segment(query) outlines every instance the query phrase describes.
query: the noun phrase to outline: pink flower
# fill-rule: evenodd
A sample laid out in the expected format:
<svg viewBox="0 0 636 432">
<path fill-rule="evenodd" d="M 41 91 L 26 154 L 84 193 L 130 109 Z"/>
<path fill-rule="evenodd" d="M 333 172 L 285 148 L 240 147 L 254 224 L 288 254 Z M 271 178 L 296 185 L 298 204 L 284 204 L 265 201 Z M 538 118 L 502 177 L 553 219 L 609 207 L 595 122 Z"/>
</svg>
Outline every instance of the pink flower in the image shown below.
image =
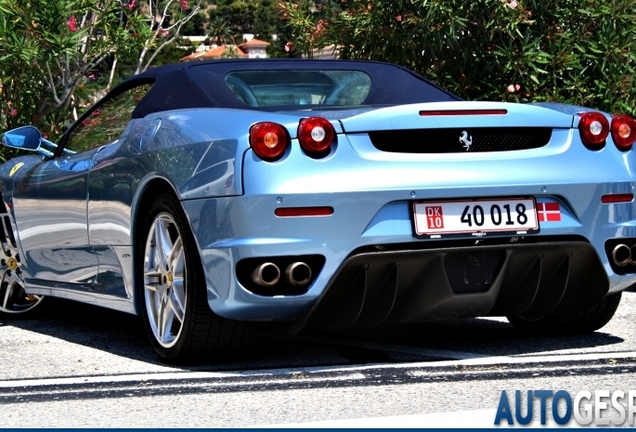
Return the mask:
<svg viewBox="0 0 636 432">
<path fill-rule="evenodd" d="M 188 6 L 188 0 L 179 0 L 179 4 L 180 3 L 182 9 L 186 9 Z"/>
<path fill-rule="evenodd" d="M 88 76 L 88 79 L 93 80 L 95 79 L 95 75 L 92 73 L 91 72 Z"/>
<path fill-rule="evenodd" d="M 514 0 L 512 0 L 507 6 L 512 9 L 516 8 L 518 5 L 518 3 Z"/>
<path fill-rule="evenodd" d="M 288 42 L 286 43 L 284 48 L 286 52 L 290 52 L 293 46 L 292 42 Z"/>
<path fill-rule="evenodd" d="M 161 34 L 163 37 L 167 37 L 169 35 L 169 31 L 167 30 L 163 30 L 161 33 Z"/>
<path fill-rule="evenodd" d="M 18 113 L 16 109 L 13 109 L 9 110 L 9 115 L 13 117 L 15 117 L 19 114 Z"/>
<path fill-rule="evenodd" d="M 402 16 L 400 15 L 398 15 L 395 17 L 396 21 L 401 22 L 402 20 Z"/>
<path fill-rule="evenodd" d="M 68 27 L 71 32 L 76 32 L 77 30 L 77 21 L 75 17 L 76 16 L 71 16 L 66 23 Z"/>
<path fill-rule="evenodd" d="M 514 93 L 515 91 L 515 86 L 512 84 L 511 84 L 507 87 L 507 91 L 510 93 Z"/>
<path fill-rule="evenodd" d="M 130 10 L 134 9 L 137 3 L 137 0 L 129 0 L 128 5 L 129 10 Z"/>
<path fill-rule="evenodd" d="M 313 35 L 318 36 L 324 31 L 325 27 L 325 23 L 323 20 L 319 20 L 321 21 L 318 21 L 315 27 L 315 31 Z"/>
</svg>

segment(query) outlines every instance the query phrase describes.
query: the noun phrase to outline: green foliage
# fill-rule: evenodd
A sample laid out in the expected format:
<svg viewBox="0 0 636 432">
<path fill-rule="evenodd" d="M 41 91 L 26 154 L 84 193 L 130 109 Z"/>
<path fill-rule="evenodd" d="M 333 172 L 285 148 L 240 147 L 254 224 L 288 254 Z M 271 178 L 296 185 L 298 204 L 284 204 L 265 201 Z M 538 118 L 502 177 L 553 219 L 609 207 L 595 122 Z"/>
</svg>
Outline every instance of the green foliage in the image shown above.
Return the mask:
<svg viewBox="0 0 636 432">
<path fill-rule="evenodd" d="M 201 36 L 205 35 L 205 26 L 207 18 L 205 14 L 201 13 L 196 13 L 198 14 L 193 15 L 192 19 L 187 22 L 183 27 L 180 34 L 191 36 Z"/>
<path fill-rule="evenodd" d="M 0 58 L 2 62 L 0 81 L 2 88 L 0 95 L 0 129 L 7 129 L 29 122 L 39 127 L 47 134 L 56 135 L 60 133 L 60 124 L 70 117 L 77 89 L 86 82 L 92 71 L 114 52 L 131 52 L 140 50 L 146 31 L 146 18 L 118 0 L 50 0 L 44 1 L 22 0 L 0 0 Z"/>
<path fill-rule="evenodd" d="M 224 19 L 220 17 L 215 17 L 210 23 L 208 31 L 210 42 L 219 45 L 232 44 L 234 41 L 234 32 L 232 28 L 228 22 Z"/>
<path fill-rule="evenodd" d="M 636 89 L 633 84 L 636 61 L 636 12 L 633 0 L 362 0 L 320 1 L 298 0 L 283 0 L 278 3 L 279 10 L 290 25 L 293 41 L 307 56 L 313 49 L 336 43 L 343 58 L 381 60 L 401 64 L 419 72 L 466 99 L 518 101 L 554 101 L 589 106 L 615 113 L 636 114 Z"/>
<path fill-rule="evenodd" d="M 0 86 L 0 131 L 27 123 L 34 124 L 54 139 L 60 134 L 62 125 L 76 118 L 75 111 L 82 112 L 85 106 L 95 101 L 117 82 L 117 62 L 122 59 L 123 66 L 135 65 L 125 69 L 127 75 L 138 73 L 162 60 L 172 61 L 184 55 L 168 48 L 178 37 L 183 25 L 198 14 L 201 0 L 46 0 L 0 0 L 0 55 L 1 65 Z"/>
<path fill-rule="evenodd" d="M 209 29 L 211 32 L 215 22 L 224 22 L 232 34 L 239 37 L 236 41 L 237 44 L 243 43 L 240 37 L 243 33 L 253 33 L 258 39 L 269 40 L 273 34 L 276 33 L 278 25 L 278 18 L 274 2 L 274 0 L 216 0 L 216 7 L 210 10 L 209 15 L 211 24 Z M 210 37 L 214 39 L 214 35 L 210 34 Z"/>
</svg>

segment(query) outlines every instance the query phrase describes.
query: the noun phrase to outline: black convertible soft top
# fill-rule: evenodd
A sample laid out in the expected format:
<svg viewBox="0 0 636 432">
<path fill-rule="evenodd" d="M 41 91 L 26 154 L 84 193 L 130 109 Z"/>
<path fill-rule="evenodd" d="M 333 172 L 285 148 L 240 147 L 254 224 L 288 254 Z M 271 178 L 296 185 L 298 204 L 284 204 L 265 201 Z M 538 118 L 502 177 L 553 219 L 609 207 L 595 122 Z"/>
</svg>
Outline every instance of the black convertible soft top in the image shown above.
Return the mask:
<svg viewBox="0 0 636 432">
<path fill-rule="evenodd" d="M 140 118 L 154 112 L 177 109 L 212 107 L 247 109 L 266 109 L 272 111 L 281 111 L 287 109 L 297 109 L 299 106 L 251 107 L 240 100 L 231 90 L 226 83 L 225 78 L 228 73 L 240 71 L 309 70 L 353 70 L 367 73 L 373 83 L 363 105 L 395 105 L 424 102 L 461 100 L 460 98 L 445 90 L 423 77 L 405 68 L 395 65 L 381 62 L 342 60 L 278 59 L 235 59 L 233 60 L 215 60 L 173 64 L 156 67 L 128 79 L 114 89 L 112 93 L 119 93 L 142 83 L 155 82 L 133 113 L 133 118 Z"/>
</svg>

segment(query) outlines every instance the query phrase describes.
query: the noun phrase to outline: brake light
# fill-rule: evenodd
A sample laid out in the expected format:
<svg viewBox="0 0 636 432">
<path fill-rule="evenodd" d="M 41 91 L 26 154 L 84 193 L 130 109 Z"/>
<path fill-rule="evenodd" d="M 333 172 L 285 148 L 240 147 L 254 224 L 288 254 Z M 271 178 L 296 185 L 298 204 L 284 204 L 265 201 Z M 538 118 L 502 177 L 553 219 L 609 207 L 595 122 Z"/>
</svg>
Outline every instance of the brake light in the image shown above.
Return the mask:
<svg viewBox="0 0 636 432">
<path fill-rule="evenodd" d="M 507 115 L 507 109 L 463 109 L 461 110 L 433 110 L 429 111 L 423 110 L 419 112 L 419 116 L 449 116 L 472 115 Z"/>
<path fill-rule="evenodd" d="M 268 122 L 261 122 L 253 125 L 250 130 L 249 137 L 250 145 L 257 156 L 262 159 L 268 161 L 273 161 L 278 159 L 282 156 L 289 144 L 290 140 L 286 128 L 276 123 Z"/>
<path fill-rule="evenodd" d="M 626 151 L 631 150 L 633 144 L 636 139 L 636 122 L 632 117 L 624 115 L 617 115 L 612 117 L 611 130 L 612 138 L 618 149 Z"/>
<path fill-rule="evenodd" d="M 609 122 L 605 116 L 599 112 L 585 112 L 580 115 L 579 130 L 582 142 L 588 147 L 592 147 L 594 149 L 600 149 L 604 145 L 610 130 Z"/>
<path fill-rule="evenodd" d="M 327 119 L 320 117 L 304 118 L 300 121 L 298 129 L 298 140 L 303 150 L 310 155 L 315 156 L 320 156 L 326 153 L 335 139 L 336 134 L 332 124 Z"/>
</svg>

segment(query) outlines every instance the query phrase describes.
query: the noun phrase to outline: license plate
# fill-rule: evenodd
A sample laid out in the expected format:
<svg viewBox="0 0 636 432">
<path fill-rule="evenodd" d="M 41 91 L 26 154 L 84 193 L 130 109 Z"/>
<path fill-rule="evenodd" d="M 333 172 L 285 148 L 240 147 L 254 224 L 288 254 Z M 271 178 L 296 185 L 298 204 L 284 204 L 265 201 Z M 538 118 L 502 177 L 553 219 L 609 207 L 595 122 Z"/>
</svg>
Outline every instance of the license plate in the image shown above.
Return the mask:
<svg viewBox="0 0 636 432">
<path fill-rule="evenodd" d="M 413 204 L 415 231 L 417 235 L 428 235 L 435 237 L 447 234 L 472 234 L 478 236 L 490 233 L 505 233 L 526 234 L 539 229 L 536 207 L 534 199 L 528 198 L 493 199 L 426 202 L 417 202 Z"/>
</svg>

